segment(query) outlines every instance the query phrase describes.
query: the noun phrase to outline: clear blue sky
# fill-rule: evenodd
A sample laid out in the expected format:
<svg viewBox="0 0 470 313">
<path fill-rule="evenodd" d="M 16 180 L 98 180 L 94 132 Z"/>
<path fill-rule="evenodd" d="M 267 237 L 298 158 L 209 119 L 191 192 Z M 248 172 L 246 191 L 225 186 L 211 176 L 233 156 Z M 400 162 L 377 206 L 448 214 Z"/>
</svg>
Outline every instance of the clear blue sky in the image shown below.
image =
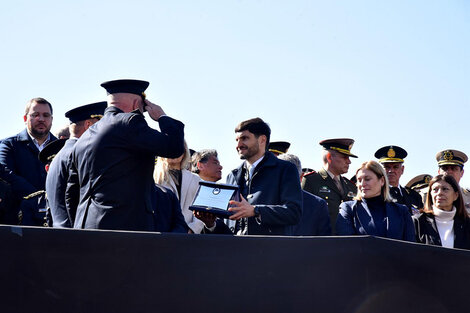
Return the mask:
<svg viewBox="0 0 470 313">
<path fill-rule="evenodd" d="M 470 1 L 458 1 L 180 1 L 19 1 L 3 3 L 0 15 L 2 108 L 4 113 L 0 117 L 0 138 L 12 135 L 23 129 L 24 106 L 30 98 L 42 96 L 54 105 L 53 131 L 66 124 L 64 113 L 73 107 L 105 99 L 105 91 L 98 85 L 103 81 L 121 78 L 147 79 L 151 83 L 147 93 L 149 100 L 159 103 L 167 114 L 185 122 L 187 142 L 193 149 L 212 148 L 218 149 L 225 174 L 240 163 L 236 153 L 233 129 L 239 121 L 258 116 L 272 125 L 272 140 L 286 140 L 292 143 L 290 152 L 299 156 L 306 167 L 321 168 L 319 140 L 335 137 L 350 137 L 356 140 L 352 151 L 358 155 L 346 176 L 350 177 L 361 162 L 372 159 L 377 148 L 394 143 L 408 150 L 402 184 L 420 173 L 436 174 L 435 153 L 442 149 L 455 148 L 470 154 L 468 135 L 470 111 Z M 470 187 L 470 165 L 461 183 Z"/>
</svg>

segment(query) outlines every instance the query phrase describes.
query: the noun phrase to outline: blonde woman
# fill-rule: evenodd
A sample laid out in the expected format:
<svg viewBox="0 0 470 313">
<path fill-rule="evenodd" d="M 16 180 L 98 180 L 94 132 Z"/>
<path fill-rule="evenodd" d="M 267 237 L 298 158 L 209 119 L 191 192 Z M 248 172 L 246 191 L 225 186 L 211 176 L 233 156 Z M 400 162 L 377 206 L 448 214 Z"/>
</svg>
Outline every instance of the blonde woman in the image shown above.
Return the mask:
<svg viewBox="0 0 470 313">
<path fill-rule="evenodd" d="M 182 213 L 187 224 L 190 229 L 188 233 L 194 233 L 199 234 L 204 226 L 202 221 L 194 217 L 193 212 L 188 209 L 195 197 L 198 189 L 200 179 L 198 175 L 194 174 L 186 169 L 189 163 L 190 157 L 189 151 L 186 142 L 184 142 L 185 152 L 180 157 L 173 159 L 158 157 L 154 172 L 154 177 L 155 183 L 166 187 L 172 190 L 178 198 L 180 203 Z"/>
<path fill-rule="evenodd" d="M 415 241 L 415 234 L 412 219 L 407 207 L 403 205 L 393 202 L 389 192 L 389 184 L 387 176 L 384 169 L 378 162 L 372 161 L 368 161 L 363 163 L 356 172 L 358 193 L 353 201 L 343 202 L 340 206 L 336 226 L 337 235 L 370 235 L 409 241 Z"/>
</svg>

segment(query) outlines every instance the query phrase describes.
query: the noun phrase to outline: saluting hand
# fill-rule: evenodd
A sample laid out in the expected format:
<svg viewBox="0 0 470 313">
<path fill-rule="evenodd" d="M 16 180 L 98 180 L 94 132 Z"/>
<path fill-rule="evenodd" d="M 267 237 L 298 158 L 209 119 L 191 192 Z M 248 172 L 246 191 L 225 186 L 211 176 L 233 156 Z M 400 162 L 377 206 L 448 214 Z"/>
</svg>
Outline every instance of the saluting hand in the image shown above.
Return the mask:
<svg viewBox="0 0 470 313">
<path fill-rule="evenodd" d="M 234 214 L 230 216 L 231 221 L 232 220 L 237 220 L 241 218 L 247 217 L 251 217 L 255 216 L 254 207 L 254 206 L 249 203 L 242 195 L 240 195 L 241 199 L 241 201 L 240 202 L 232 200 L 228 203 L 233 206 L 228 209 L 228 211 L 235 212 Z"/>
<path fill-rule="evenodd" d="M 145 100 L 145 109 L 148 111 L 149 115 L 152 119 L 156 121 L 163 115 L 165 115 L 165 113 L 162 108 L 158 105 L 153 103 L 146 99 Z"/>
</svg>

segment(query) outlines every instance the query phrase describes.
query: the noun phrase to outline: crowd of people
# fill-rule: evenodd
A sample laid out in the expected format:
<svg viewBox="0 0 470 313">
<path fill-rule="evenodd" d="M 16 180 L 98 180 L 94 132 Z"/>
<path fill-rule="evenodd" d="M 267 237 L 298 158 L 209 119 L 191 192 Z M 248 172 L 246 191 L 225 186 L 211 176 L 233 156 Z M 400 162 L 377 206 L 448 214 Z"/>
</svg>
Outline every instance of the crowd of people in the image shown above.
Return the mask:
<svg viewBox="0 0 470 313">
<path fill-rule="evenodd" d="M 192 205 L 198 193 L 201 181 L 221 183 L 222 169 L 216 150 L 190 151 L 184 137 L 184 124 L 166 115 L 162 108 L 146 99 L 145 92 L 150 83 L 138 80 L 115 80 L 100 84 L 107 91 L 107 101 L 88 104 L 72 109 L 65 114 L 71 124 L 56 137 L 51 133 L 53 106 L 44 98 L 34 98 L 27 103 L 24 116 L 26 129 L 16 135 L 0 141 L 0 224 L 70 228 L 170 232 L 196 234 L 317 236 L 369 235 L 454 248 L 470 249 L 470 191 L 459 186 L 467 156 L 459 150 L 444 150 L 436 154 L 438 169 L 437 176 L 426 174 L 416 176 L 404 188 L 400 182 L 407 152 L 399 146 L 391 145 L 380 148 L 375 154 L 376 159 L 363 162 L 351 180 L 343 177 L 349 170 L 350 158 L 358 158 L 351 151 L 354 140 L 347 138 L 326 139 L 319 142 L 323 149 L 323 167 L 317 171 L 303 168 L 297 156 L 288 153 L 289 142 L 270 142 L 271 131 L 269 125 L 259 117 L 240 122 L 235 128 L 236 149 L 242 162 L 240 166 L 230 172 L 225 183 L 238 186 L 239 195 L 228 203 L 229 218 L 224 219 L 208 210 L 192 211 Z M 146 110 L 150 118 L 159 123 L 160 131 L 149 127 L 143 115 Z"/>
</svg>

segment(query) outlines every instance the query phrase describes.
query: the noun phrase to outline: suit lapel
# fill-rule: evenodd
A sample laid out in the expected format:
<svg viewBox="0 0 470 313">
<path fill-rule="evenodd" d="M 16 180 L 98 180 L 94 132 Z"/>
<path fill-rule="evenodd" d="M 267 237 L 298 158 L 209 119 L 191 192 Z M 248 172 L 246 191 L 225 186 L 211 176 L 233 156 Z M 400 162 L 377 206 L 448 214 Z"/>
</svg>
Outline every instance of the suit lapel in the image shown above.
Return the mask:
<svg viewBox="0 0 470 313">
<path fill-rule="evenodd" d="M 464 226 L 460 218 L 454 218 L 454 248 L 462 248 L 466 249 L 466 235 Z"/>
<path fill-rule="evenodd" d="M 367 234 L 371 235 L 375 235 L 376 233 L 376 229 L 375 224 L 372 218 L 370 210 L 367 205 L 365 201 L 357 201 L 356 204 L 358 207 L 356 215 L 361 225 L 364 229 Z M 360 206 L 362 206 L 364 210 L 360 210 Z"/>
<path fill-rule="evenodd" d="M 441 246 L 442 246 L 439 233 L 437 227 L 435 220 L 433 216 L 427 214 L 426 217 L 427 222 L 429 222 L 425 224 L 428 225 L 429 228 L 427 229 L 428 235 L 429 233 L 430 238 L 434 238 L 436 242 L 435 243 Z"/>
</svg>

